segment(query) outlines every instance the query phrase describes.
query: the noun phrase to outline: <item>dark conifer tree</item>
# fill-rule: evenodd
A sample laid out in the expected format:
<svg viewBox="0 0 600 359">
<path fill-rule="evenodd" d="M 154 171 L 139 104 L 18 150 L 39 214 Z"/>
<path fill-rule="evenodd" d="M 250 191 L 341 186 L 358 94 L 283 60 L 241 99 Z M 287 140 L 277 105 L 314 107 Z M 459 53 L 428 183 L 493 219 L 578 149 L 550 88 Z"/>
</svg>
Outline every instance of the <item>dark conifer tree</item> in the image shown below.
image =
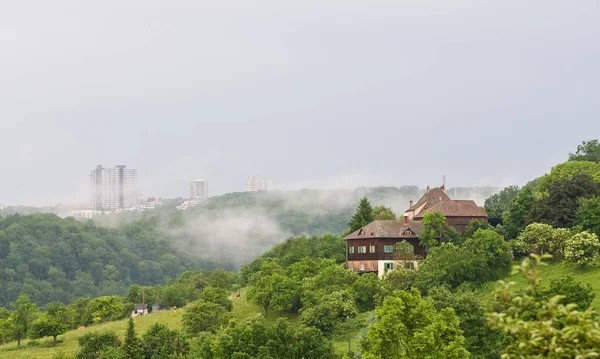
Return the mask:
<svg viewBox="0 0 600 359">
<path fill-rule="evenodd" d="M 355 214 L 353 216 L 348 224 L 349 228 L 348 233 L 353 232 L 366 225 L 374 220 L 372 207 L 369 201 L 365 196 L 360 201 Z"/>
<path fill-rule="evenodd" d="M 144 359 L 143 348 L 141 340 L 137 337 L 135 332 L 133 320 L 134 319 L 130 318 L 125 338 L 122 349 L 127 359 Z"/>
</svg>

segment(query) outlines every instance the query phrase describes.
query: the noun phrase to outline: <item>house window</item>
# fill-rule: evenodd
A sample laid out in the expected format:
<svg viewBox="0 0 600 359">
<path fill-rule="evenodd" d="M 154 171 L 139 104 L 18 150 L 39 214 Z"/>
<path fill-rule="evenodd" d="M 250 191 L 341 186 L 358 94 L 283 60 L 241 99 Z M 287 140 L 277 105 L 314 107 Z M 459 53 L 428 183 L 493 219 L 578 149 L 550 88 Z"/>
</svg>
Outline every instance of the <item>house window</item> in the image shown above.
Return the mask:
<svg viewBox="0 0 600 359">
<path fill-rule="evenodd" d="M 365 270 L 365 266 L 364 263 L 360 263 L 360 270 L 363 271 Z"/>
<path fill-rule="evenodd" d="M 366 253 L 366 246 L 358 246 L 358 253 Z"/>
<path fill-rule="evenodd" d="M 410 261 L 405 263 L 405 268 L 410 270 L 414 270 L 414 262 L 412 261 Z"/>
<path fill-rule="evenodd" d="M 375 270 L 375 263 L 371 262 L 371 270 Z"/>
<path fill-rule="evenodd" d="M 392 245 L 384 245 L 384 253 L 392 253 L 393 251 L 394 246 Z"/>
<path fill-rule="evenodd" d="M 384 267 L 385 271 L 393 270 L 394 264 L 390 262 L 386 263 L 384 263 Z"/>
<path fill-rule="evenodd" d="M 350 254 L 354 254 L 354 246 L 350 246 L 349 248 L 349 252 Z"/>
<path fill-rule="evenodd" d="M 375 247 L 376 246 L 372 245 L 370 247 L 370 253 L 375 253 Z"/>
</svg>

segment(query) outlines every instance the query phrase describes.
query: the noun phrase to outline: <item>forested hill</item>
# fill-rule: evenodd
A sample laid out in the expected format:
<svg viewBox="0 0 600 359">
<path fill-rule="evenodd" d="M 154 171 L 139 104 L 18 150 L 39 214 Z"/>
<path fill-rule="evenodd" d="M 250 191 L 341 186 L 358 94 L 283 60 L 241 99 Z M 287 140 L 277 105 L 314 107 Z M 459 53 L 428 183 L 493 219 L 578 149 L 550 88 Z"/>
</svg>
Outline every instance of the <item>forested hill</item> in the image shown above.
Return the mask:
<svg viewBox="0 0 600 359">
<path fill-rule="evenodd" d="M 69 302 L 76 298 L 123 294 L 131 284 L 149 285 L 163 283 L 189 269 L 214 269 L 217 265 L 229 270 L 250 262 L 287 238 L 304 234 L 342 234 L 361 197 L 367 196 L 374 205 L 382 204 L 390 207 L 400 214 L 407 208 L 409 200 L 417 201 L 424 191 L 414 186 L 362 188 L 351 190 L 330 190 L 274 191 L 259 193 L 235 193 L 211 198 L 196 207 L 181 211 L 175 209 L 174 205 L 160 207 L 154 212 L 121 214 L 84 222 L 51 214 L 11 215 L 0 217 L 0 307 L 5 306 L 20 294 L 27 294 L 38 306 L 55 300 Z M 496 188 L 460 188 L 448 190 L 449 195 L 459 198 L 475 198 L 481 205 L 486 197 L 495 192 Z"/>
<path fill-rule="evenodd" d="M 147 219 L 128 224 L 116 229 L 98 227 L 92 222 L 80 222 L 72 218 L 61 218 L 53 214 L 35 214 L 26 216 L 16 215 L 0 217 L 0 307 L 6 306 L 21 294 L 25 294 L 35 303 L 42 305 L 54 301 L 68 302 L 80 297 L 92 297 L 106 295 L 123 294 L 133 282 L 146 285 L 164 282 L 165 278 L 175 277 L 185 270 L 196 270 L 216 267 L 209 261 L 196 259 L 176 251 L 166 238 L 157 230 L 158 222 Z"/>
</svg>

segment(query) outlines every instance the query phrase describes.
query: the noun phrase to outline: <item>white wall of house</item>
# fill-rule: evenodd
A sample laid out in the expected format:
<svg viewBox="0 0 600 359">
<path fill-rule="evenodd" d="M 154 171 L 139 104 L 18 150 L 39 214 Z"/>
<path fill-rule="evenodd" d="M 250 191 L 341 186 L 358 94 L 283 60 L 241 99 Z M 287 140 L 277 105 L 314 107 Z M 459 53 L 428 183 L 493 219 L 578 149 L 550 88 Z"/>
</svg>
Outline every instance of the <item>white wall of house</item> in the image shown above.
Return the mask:
<svg viewBox="0 0 600 359">
<path fill-rule="evenodd" d="M 405 268 L 406 261 L 412 264 L 410 269 L 417 270 L 419 265 L 418 261 L 391 260 L 379 260 L 377 268 L 378 268 L 378 275 L 381 279 L 389 270 L 394 270 L 398 268 Z"/>
</svg>

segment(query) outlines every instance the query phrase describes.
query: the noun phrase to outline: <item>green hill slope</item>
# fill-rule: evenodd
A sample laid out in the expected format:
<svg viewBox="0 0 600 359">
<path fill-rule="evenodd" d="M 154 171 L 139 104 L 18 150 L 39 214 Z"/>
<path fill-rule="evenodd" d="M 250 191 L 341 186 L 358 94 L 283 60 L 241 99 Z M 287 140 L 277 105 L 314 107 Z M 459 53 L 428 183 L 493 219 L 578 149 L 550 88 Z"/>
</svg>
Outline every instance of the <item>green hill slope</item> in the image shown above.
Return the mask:
<svg viewBox="0 0 600 359">
<path fill-rule="evenodd" d="M 37 359 L 52 358 L 57 352 L 62 351 L 66 354 L 73 355 L 78 351 L 78 338 L 89 332 L 96 331 L 115 331 L 120 338 L 123 339 L 126 331 L 128 319 L 96 325 L 93 325 L 81 330 L 72 330 L 58 337 L 59 341 L 56 347 L 50 346 L 52 342 L 50 337 L 34 341 L 34 343 L 39 342 L 40 346 L 32 345 L 32 340 L 24 340 L 21 345 L 21 349 L 17 349 L 17 343 L 15 342 L 0 346 L 0 358 L 7 359 Z M 171 310 L 162 311 L 139 317 L 135 319 L 136 332 L 140 335 L 144 333 L 153 323 L 158 322 L 168 325 L 172 329 L 176 329 L 180 330 L 182 327 L 182 319 L 186 307 L 179 309 L 175 312 Z M 236 299 L 233 295 L 229 298 L 233 301 L 233 307 L 232 314 L 235 319 L 243 319 L 259 313 L 265 314 L 262 310 L 246 300 L 245 289 L 241 291 L 241 299 Z M 288 317 L 291 323 L 297 323 L 297 315 L 282 314 L 274 311 L 269 313 L 266 321 L 273 323 L 281 316 Z"/>
<path fill-rule="evenodd" d="M 561 278 L 567 276 L 572 276 L 575 280 L 584 284 L 589 284 L 596 295 L 592 305 L 597 312 L 600 312 L 600 267 L 595 265 L 582 269 L 578 268 L 571 264 L 564 262 L 549 263 L 541 269 L 542 286 L 547 287 L 552 280 Z M 484 301 L 488 301 L 492 299 L 494 290 L 497 285 L 496 281 L 485 284 L 477 291 Z M 517 288 L 525 286 L 524 280 L 522 276 L 511 275 L 503 279 L 506 282 L 512 281 L 516 283 Z"/>
</svg>

